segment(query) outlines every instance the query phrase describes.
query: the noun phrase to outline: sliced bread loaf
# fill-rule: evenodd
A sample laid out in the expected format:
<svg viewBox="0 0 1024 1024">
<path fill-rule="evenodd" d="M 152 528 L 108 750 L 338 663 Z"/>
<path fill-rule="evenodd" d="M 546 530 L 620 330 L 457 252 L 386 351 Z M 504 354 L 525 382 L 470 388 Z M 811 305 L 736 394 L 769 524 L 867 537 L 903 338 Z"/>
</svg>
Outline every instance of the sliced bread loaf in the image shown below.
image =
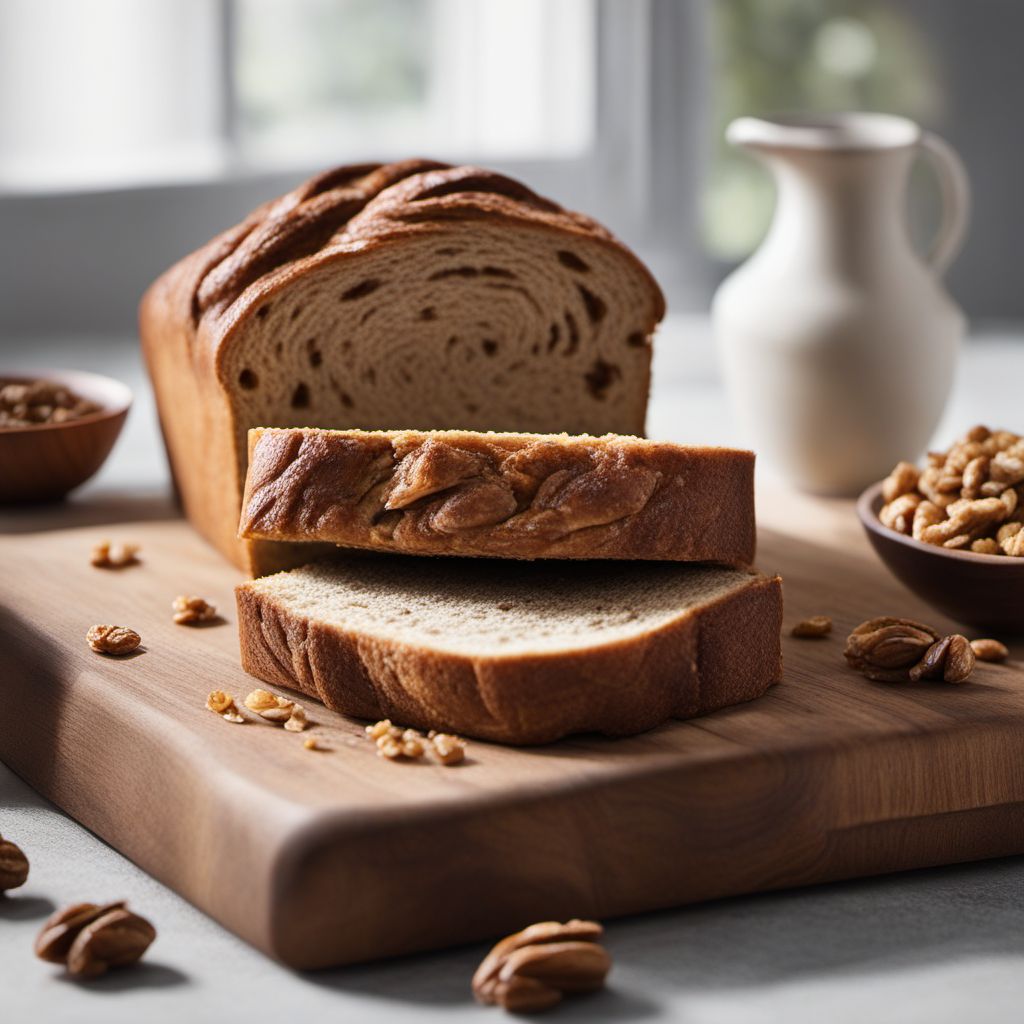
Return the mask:
<svg viewBox="0 0 1024 1024">
<path fill-rule="evenodd" d="M 391 718 L 398 725 L 439 729 L 511 744 L 541 744 L 575 732 L 633 735 L 671 718 L 686 718 L 759 696 L 780 679 L 781 580 L 733 569 L 673 563 L 529 563 L 366 555 L 342 562 L 316 564 L 242 584 L 236 590 L 243 668 L 258 678 L 316 697 L 332 709 L 363 719 Z"/>
<path fill-rule="evenodd" d="M 325 541 L 348 547 L 437 555 L 471 555 L 526 559 L 649 559 L 750 564 L 755 554 L 753 452 L 681 445 L 613 435 L 603 437 L 442 431 L 334 431 L 307 429 L 254 429 L 249 433 L 249 464 L 239 534 L 248 539 L 294 542 Z"/>
<path fill-rule="evenodd" d="M 516 181 L 489 171 L 414 159 L 400 163 L 337 168 L 267 205 L 169 270 L 148 290 L 140 310 L 140 330 L 177 486 L 192 523 L 247 572 L 260 573 L 294 562 L 295 553 L 282 544 L 271 547 L 237 537 L 249 427 L 295 426 L 643 433 L 653 330 L 665 311 L 658 285 L 637 258 L 597 223 L 538 196 Z"/>
</svg>

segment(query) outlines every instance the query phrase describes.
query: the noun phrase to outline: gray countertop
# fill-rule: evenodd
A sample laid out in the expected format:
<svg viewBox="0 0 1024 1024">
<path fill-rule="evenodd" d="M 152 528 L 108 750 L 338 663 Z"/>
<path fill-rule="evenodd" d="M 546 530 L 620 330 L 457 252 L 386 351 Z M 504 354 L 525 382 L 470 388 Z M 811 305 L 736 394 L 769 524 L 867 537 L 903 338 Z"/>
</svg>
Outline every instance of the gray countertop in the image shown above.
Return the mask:
<svg viewBox="0 0 1024 1024">
<path fill-rule="evenodd" d="M 838 1022 L 996 1022 L 1024 1017 L 1024 859 L 1013 858 L 719 902 L 607 923 L 607 945 L 615 961 L 609 991 L 566 1004 L 550 1018 L 571 1021 L 675 1020 L 695 1024 Z M 0 1018 L 4 1023 L 170 1021 L 373 1020 L 389 1022 L 501 1021 L 503 1013 L 473 1004 L 468 981 L 485 948 L 475 947 L 314 974 L 291 973 L 247 946 L 47 803 L 0 764 L 0 832 L 22 844 L 33 864 L 28 885 L 0 902 Z M 102 473 L 68 503 L 40 517 L 40 525 L 101 521 L 129 502 L 139 514 L 166 505 L 167 479 L 156 422 L 134 345 L 129 339 L 63 339 L 28 345 L 0 344 L 0 368 L 75 366 L 113 374 L 131 385 L 139 397 L 123 437 Z M 160 936 L 142 965 L 83 986 L 68 981 L 57 968 L 34 959 L 30 948 L 42 919 L 60 904 L 123 897 L 155 923 Z M 724 443 L 737 442 L 716 373 L 705 321 L 673 318 L 662 334 L 649 429 L 652 436 Z M 953 399 L 936 439 L 942 444 L 976 420 L 1021 429 L 1024 337 L 1015 331 L 988 331 L 967 346 Z M 0 728 L 16 728 L 17 709 L 3 707 Z M 19 585 L 0 574 L 5 601 Z"/>
</svg>

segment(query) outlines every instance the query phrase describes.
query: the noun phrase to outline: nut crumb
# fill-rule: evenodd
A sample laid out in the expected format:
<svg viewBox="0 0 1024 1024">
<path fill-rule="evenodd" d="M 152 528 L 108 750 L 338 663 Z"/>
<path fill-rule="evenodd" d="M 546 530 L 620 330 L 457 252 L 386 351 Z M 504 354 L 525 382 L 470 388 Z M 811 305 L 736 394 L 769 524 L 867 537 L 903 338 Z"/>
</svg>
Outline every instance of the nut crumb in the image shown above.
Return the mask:
<svg viewBox="0 0 1024 1024">
<path fill-rule="evenodd" d="M 453 766 L 464 761 L 466 748 L 465 742 L 455 735 L 440 733 L 433 733 L 430 737 L 431 751 L 434 757 L 444 766 Z"/>
<path fill-rule="evenodd" d="M 90 564 L 95 567 L 119 569 L 132 565 L 138 564 L 137 554 L 140 549 L 140 545 L 127 543 L 114 544 L 108 540 L 104 540 L 93 547 L 90 560 Z"/>
<path fill-rule="evenodd" d="M 219 715 L 227 721 L 234 724 L 244 723 L 245 719 L 240 713 L 233 697 L 223 691 L 216 690 L 209 693 L 206 703 L 206 707 Z"/>
<path fill-rule="evenodd" d="M 315 737 L 307 737 L 303 742 L 303 746 L 306 750 L 315 751 L 322 749 L 318 746 L 318 742 Z"/>
<path fill-rule="evenodd" d="M 88 631 L 86 635 L 87 642 L 91 649 L 98 653 L 120 656 L 128 654 L 136 650 L 141 642 L 141 637 L 137 632 L 125 626 L 109 625 L 93 625 Z"/>
<path fill-rule="evenodd" d="M 217 617 L 216 607 L 200 597 L 194 596 L 180 595 L 174 599 L 172 606 L 174 623 L 181 625 L 191 625 L 212 620 Z"/>
<path fill-rule="evenodd" d="M 821 638 L 826 636 L 832 631 L 833 623 L 829 617 L 822 615 L 816 615 L 800 621 L 791 629 L 791 636 L 799 638 Z"/>
<path fill-rule="evenodd" d="M 989 638 L 972 640 L 970 645 L 977 659 L 988 662 L 1002 662 L 1009 656 L 1009 651 L 1005 644 L 995 639 Z"/>
</svg>

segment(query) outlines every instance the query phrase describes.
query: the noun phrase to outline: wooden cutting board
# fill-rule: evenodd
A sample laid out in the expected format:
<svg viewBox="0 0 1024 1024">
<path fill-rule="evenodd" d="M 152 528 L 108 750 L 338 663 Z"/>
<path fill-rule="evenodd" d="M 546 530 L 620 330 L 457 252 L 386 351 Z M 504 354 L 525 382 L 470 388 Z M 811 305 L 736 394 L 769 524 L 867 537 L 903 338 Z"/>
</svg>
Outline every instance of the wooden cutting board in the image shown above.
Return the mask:
<svg viewBox="0 0 1024 1024">
<path fill-rule="evenodd" d="M 842 637 L 858 622 L 879 614 L 909 615 L 949 628 L 891 579 L 869 551 L 849 503 L 762 494 L 760 565 L 784 575 L 787 623 L 818 612 L 835 618 L 835 635 L 822 641 L 784 639 L 785 681 L 754 703 L 624 740 L 578 738 L 534 750 L 472 743 L 470 760 L 458 768 L 380 761 L 358 723 L 314 707 L 315 731 L 298 735 L 264 724 L 230 725 L 203 708 L 207 691 L 220 687 L 241 697 L 256 684 L 239 669 L 232 590 L 237 574 L 176 519 L 18 533 L 0 537 L 0 757 L 47 797 L 165 883 L 259 948 L 297 968 L 328 966 L 493 937 L 543 918 L 605 918 L 723 896 L 1024 851 L 1024 666 L 981 666 L 968 686 L 872 684 L 843 666 Z M 97 621 L 131 625 L 143 635 L 144 651 L 122 661 L 90 653 L 83 635 Z M 172 625 L 169 604 L 178 593 L 199 593 L 224 610 L 226 622 L 195 630 Z M 107 536 L 141 543 L 143 564 L 117 573 L 88 565 L 92 542 Z M 314 734 L 327 751 L 304 750 L 305 736 Z"/>
</svg>

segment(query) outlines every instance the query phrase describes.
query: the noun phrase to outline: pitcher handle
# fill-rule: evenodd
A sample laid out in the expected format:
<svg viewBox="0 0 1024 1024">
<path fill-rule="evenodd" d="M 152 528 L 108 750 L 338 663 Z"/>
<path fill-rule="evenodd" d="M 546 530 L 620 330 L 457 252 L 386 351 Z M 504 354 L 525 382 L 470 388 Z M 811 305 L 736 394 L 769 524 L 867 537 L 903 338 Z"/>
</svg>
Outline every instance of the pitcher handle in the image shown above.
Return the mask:
<svg viewBox="0 0 1024 1024">
<path fill-rule="evenodd" d="M 942 275 L 950 265 L 962 246 L 970 220 L 971 198 L 969 180 L 963 164 L 957 153 L 945 140 L 931 132 L 924 131 L 920 139 L 920 148 L 933 165 L 939 182 L 942 197 L 943 215 L 942 222 L 928 255 L 928 262 L 938 275 Z"/>
</svg>

